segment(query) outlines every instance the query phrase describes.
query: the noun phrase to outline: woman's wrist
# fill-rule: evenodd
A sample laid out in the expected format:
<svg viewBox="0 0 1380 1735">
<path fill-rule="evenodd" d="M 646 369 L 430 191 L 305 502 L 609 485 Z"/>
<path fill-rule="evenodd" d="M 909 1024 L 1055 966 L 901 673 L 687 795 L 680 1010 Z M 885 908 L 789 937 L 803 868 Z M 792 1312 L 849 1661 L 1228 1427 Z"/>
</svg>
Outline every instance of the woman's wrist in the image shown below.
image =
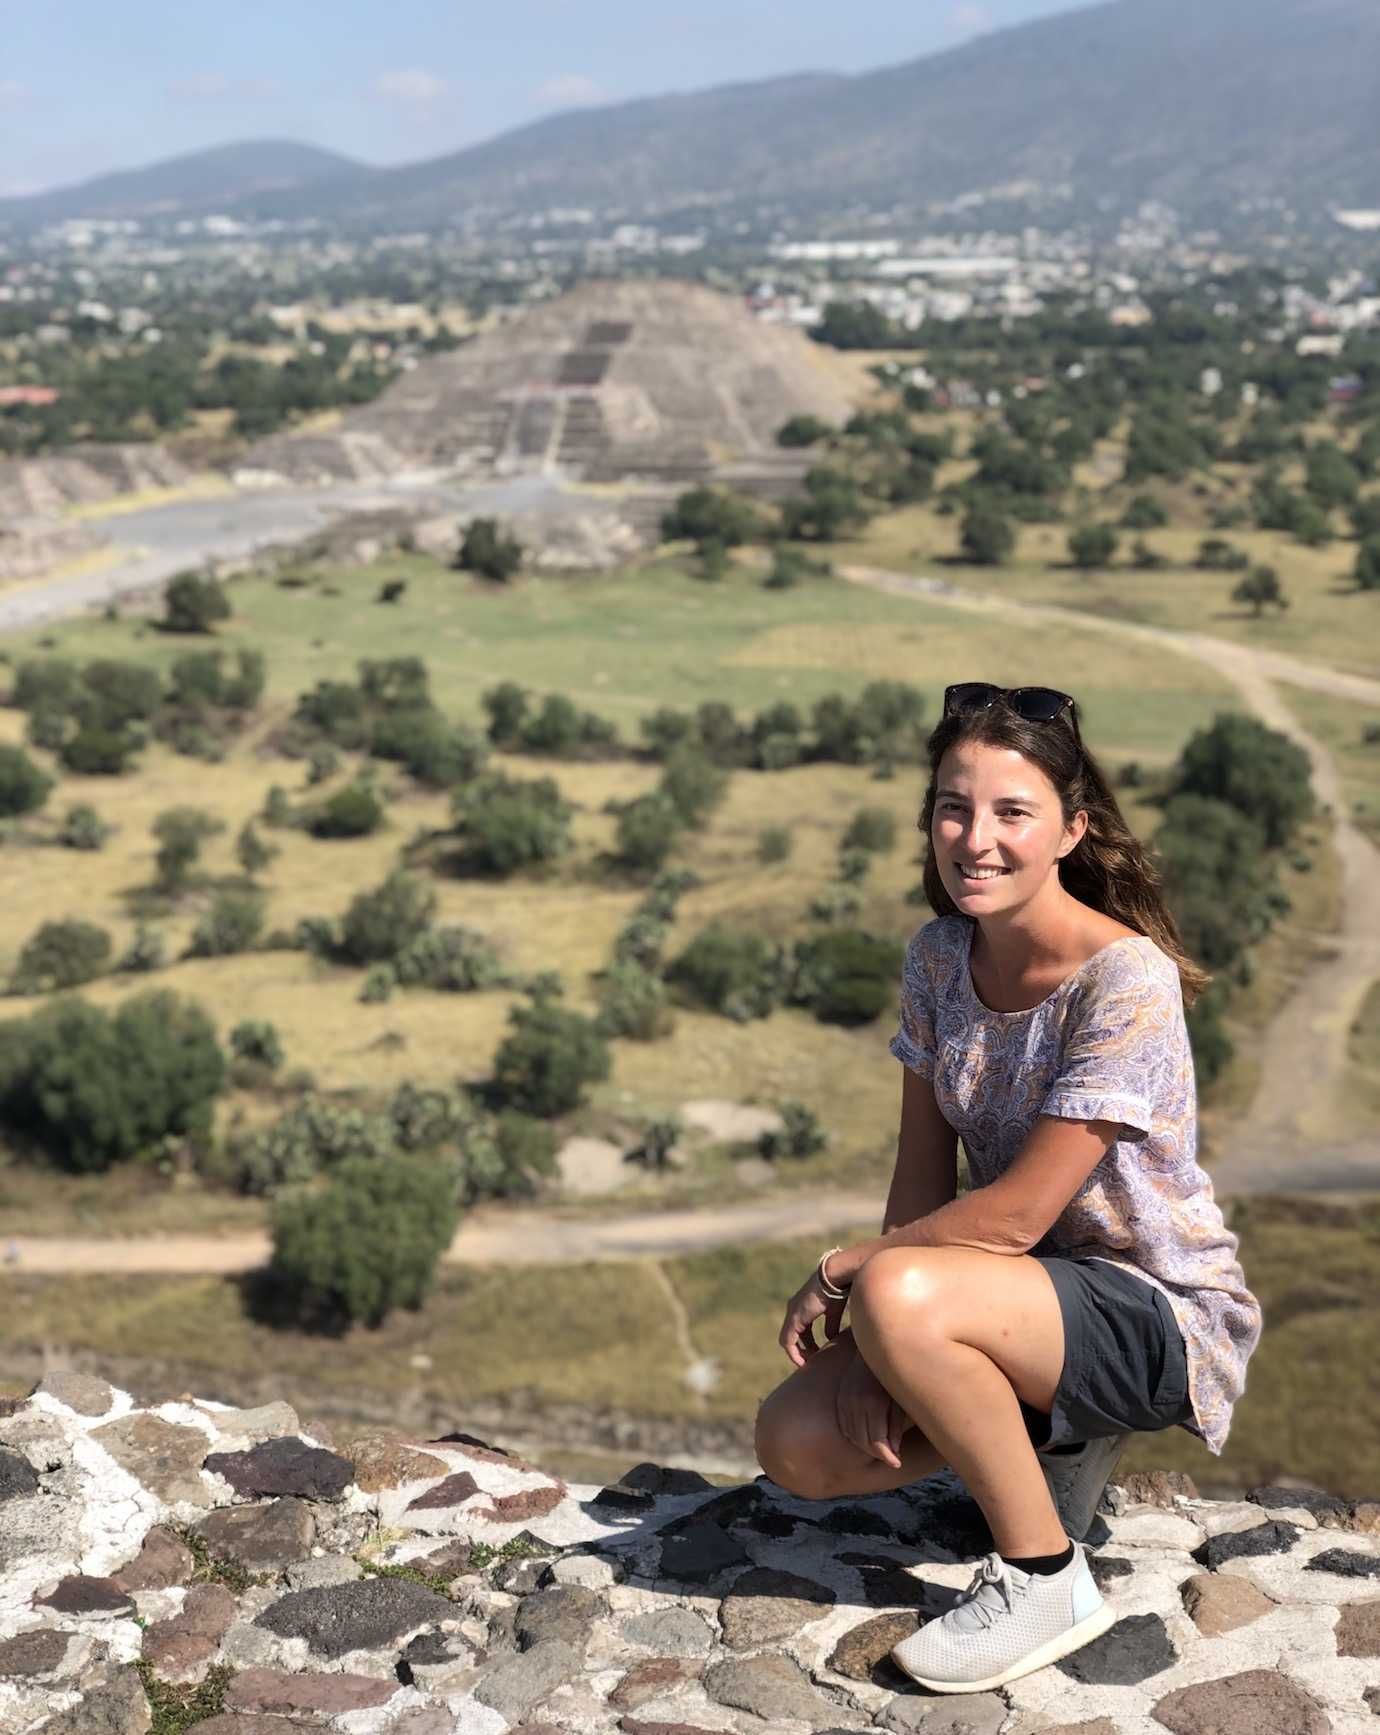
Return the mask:
<svg viewBox="0 0 1380 1735">
<path fill-rule="evenodd" d="M 821 1280 L 821 1286 L 827 1295 L 830 1290 L 845 1291 L 852 1285 L 854 1273 L 848 1250 L 840 1247 L 830 1248 L 821 1258 L 817 1270 Z"/>
</svg>

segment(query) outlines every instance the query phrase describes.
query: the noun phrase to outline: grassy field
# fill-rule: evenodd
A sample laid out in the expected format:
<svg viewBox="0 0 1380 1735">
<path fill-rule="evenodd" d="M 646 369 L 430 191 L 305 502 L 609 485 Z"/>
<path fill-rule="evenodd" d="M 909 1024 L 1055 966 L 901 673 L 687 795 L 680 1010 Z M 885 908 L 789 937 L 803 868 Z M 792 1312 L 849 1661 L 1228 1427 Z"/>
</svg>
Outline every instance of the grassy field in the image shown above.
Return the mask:
<svg viewBox="0 0 1380 1735">
<path fill-rule="evenodd" d="M 1021 525 L 1012 560 L 1001 568 L 978 568 L 958 562 L 961 515 L 942 516 L 925 504 L 881 515 L 855 540 L 834 545 L 828 552 L 835 561 L 876 565 L 903 572 L 941 572 L 947 580 L 961 587 L 1177 630 L 1194 631 L 1372 676 L 1380 665 L 1374 647 L 1380 637 L 1380 605 L 1374 593 L 1358 592 L 1351 580 L 1357 545 L 1343 538 L 1316 550 L 1278 533 L 1244 529 L 1216 532 L 1175 512 L 1170 528 L 1145 532 L 1145 540 L 1169 562 L 1161 571 L 1137 571 L 1128 564 L 1136 532 L 1124 532 L 1115 567 L 1086 573 L 1069 565 L 1067 551 L 1069 524 Z M 1248 554 L 1252 562 L 1274 566 L 1290 606 L 1286 612 L 1267 610 L 1260 619 L 1229 599 L 1240 574 L 1197 571 L 1192 562 L 1205 535 L 1221 535 Z M 1131 491 L 1120 485 L 1105 501 L 1094 491 L 1089 517 L 1116 519 Z M 959 462 L 943 467 L 941 481 L 961 479 L 973 466 Z"/>
<path fill-rule="evenodd" d="M 1332 755 L 1337 767 L 1347 812 L 1353 824 L 1374 842 L 1380 843 L 1380 712 L 1349 700 L 1282 683 L 1277 691 L 1302 724 Z M 1377 733 L 1369 743 L 1364 735 L 1368 727 Z"/>
<path fill-rule="evenodd" d="M 497 1284 L 489 1271 L 447 1270 L 423 1312 L 397 1314 L 382 1328 L 330 1340 L 271 1329 L 245 1317 L 236 1285 L 219 1279 L 7 1278 L 10 1320 L 1 1357 L 14 1361 L 54 1345 L 118 1380 L 123 1356 L 162 1368 L 160 1397 L 184 1389 L 233 1401 L 251 1401 L 271 1368 L 275 1394 L 345 1425 L 428 1402 L 466 1426 L 466 1405 L 507 1399 L 520 1436 L 522 1415 L 548 1401 L 643 1417 L 721 1420 L 749 1451 L 755 1407 L 791 1370 L 776 1341 L 786 1300 L 802 1280 L 819 1249 L 803 1242 L 721 1250 L 662 1262 L 686 1311 L 695 1352 L 719 1362 L 720 1384 L 702 1400 L 689 1393 L 663 1289 L 642 1262 L 508 1271 Z M 1256 1201 L 1235 1216 L 1248 1285 L 1261 1301 L 1266 1326 L 1220 1459 L 1179 1428 L 1133 1440 L 1124 1466 L 1187 1470 L 1205 1487 L 1245 1488 L 1287 1473 L 1351 1497 L 1372 1496 L 1380 1485 L 1380 1386 L 1374 1381 L 1372 1347 L 1380 1327 L 1380 1216 L 1374 1203 L 1351 1210 L 1298 1200 Z"/>
<path fill-rule="evenodd" d="M 162 918 L 171 957 L 180 953 L 216 886 L 239 882 L 232 841 L 274 783 L 305 794 L 304 764 L 272 755 L 264 739 L 289 716 L 296 695 L 322 677 L 352 677 L 359 656 L 423 655 L 437 699 L 455 718 L 481 724 L 480 694 L 503 677 L 569 696 L 617 721 L 625 738 L 638 741 L 637 719 L 663 703 L 686 710 L 712 696 L 744 714 L 786 698 L 805 711 L 827 692 L 854 694 L 880 676 L 909 680 L 923 691 L 932 718 L 948 680 L 977 672 L 1006 682 L 1048 679 L 1080 695 L 1089 740 L 1112 771 L 1126 759 L 1163 766 L 1235 693 L 1196 663 L 1055 630 L 1015 637 L 997 624 L 842 584 L 817 581 L 786 592 L 765 591 L 744 571 L 710 588 L 669 560 L 617 577 L 481 587 L 429 560 L 407 558 L 368 570 L 325 570 L 300 589 L 247 578 L 230 587 L 236 615 L 214 642 L 266 650 L 270 685 L 262 721 L 216 766 L 150 747 L 135 773 L 119 779 L 62 777 L 47 811 L 87 801 L 119 829 L 100 853 L 11 846 L 17 864 L 0 918 L 0 975 L 42 921 L 75 913 L 108 929 L 122 952 L 154 875 L 153 818 L 169 806 L 192 802 L 226 821 L 202 852 L 206 881 Z M 819 1113 L 834 1139 L 831 1155 L 791 1169 L 788 1185 L 886 1174 L 893 1156 L 899 1085 L 887 1017 L 858 1031 L 825 1025 L 792 1008 L 744 1029 L 714 1015 L 684 1012 L 670 1041 L 614 1044 L 614 1072 L 569 1129 L 599 1131 L 702 1095 L 765 1103 L 796 1095 Z M 858 806 L 885 806 L 897 820 L 898 846 L 879 860 L 864 889 L 863 922 L 903 938 L 927 917 L 904 897 L 921 872 L 914 826 L 925 784 L 918 764 L 882 781 L 863 769 L 819 764 L 771 774 L 739 772 L 706 830 L 684 837 L 672 861 L 693 867 L 705 882 L 682 899 L 668 950 L 672 956 L 709 920 L 720 916 L 786 938 L 805 931 L 809 901 L 834 875 L 839 839 Z M 195 995 L 227 1031 L 243 1018 L 270 1019 L 282 1034 L 289 1068 L 307 1068 L 327 1090 L 376 1091 L 407 1077 L 440 1082 L 484 1077 L 518 995 L 500 990 L 457 996 L 410 990 L 379 1006 L 358 1002 L 362 975 L 289 951 L 179 962 L 153 977 L 106 977 L 82 991 L 103 1006 L 156 982 Z M 617 822 L 601 808 L 654 787 L 660 768 L 628 761 L 584 764 L 499 755 L 494 762 L 517 776 L 552 775 L 577 807 L 574 853 L 551 872 L 499 882 L 438 879 L 439 919 L 480 928 L 515 970 L 559 969 L 574 1007 L 593 1010 L 592 980 L 645 889 L 608 868 Z M 343 912 L 354 892 L 379 883 L 417 830 L 446 823 L 447 799 L 382 766 L 378 782 L 392 797 L 388 827 L 365 840 L 323 842 L 293 830 L 263 833 L 282 849 L 264 878 L 270 928 Z M 117 621 L 92 616 L 8 639 L 9 656 L 132 657 L 162 667 L 203 640 L 171 639 L 137 614 Z M 189 1193 L 160 1194 L 155 1205 L 134 1183 L 110 1188 L 102 1218 L 110 1233 L 147 1227 L 207 1227 L 206 1201 Z M 90 1184 L 43 1183 L 10 1168 L 3 1193 L 14 1233 L 52 1231 Z M 755 851 L 766 825 L 789 827 L 795 844 L 787 862 L 763 867 Z M 680 1188 L 697 1197 L 730 1184 L 732 1168 L 713 1160 Z M 231 1091 L 221 1116 L 266 1114 L 272 1104 Z M 396 572 L 410 584 L 402 605 L 378 605 L 379 583 Z M 1126 793 L 1129 822 L 1147 835 L 1159 816 Z M 0 709 L 0 739 L 23 741 L 25 718 Z M 35 1003 L 12 997 L 5 1013 L 19 1016 Z"/>
</svg>

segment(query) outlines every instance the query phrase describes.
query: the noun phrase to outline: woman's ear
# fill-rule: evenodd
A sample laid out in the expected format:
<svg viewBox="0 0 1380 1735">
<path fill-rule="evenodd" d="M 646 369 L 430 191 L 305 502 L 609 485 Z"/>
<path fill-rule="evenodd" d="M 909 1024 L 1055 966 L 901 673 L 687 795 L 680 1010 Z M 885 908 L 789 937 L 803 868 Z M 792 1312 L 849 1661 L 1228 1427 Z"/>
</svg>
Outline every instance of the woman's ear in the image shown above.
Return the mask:
<svg viewBox="0 0 1380 1735">
<path fill-rule="evenodd" d="M 1086 832 L 1088 824 L 1088 815 L 1086 810 L 1079 810 L 1066 829 L 1067 846 L 1060 849 L 1057 859 L 1062 859 L 1072 853 Z"/>
</svg>

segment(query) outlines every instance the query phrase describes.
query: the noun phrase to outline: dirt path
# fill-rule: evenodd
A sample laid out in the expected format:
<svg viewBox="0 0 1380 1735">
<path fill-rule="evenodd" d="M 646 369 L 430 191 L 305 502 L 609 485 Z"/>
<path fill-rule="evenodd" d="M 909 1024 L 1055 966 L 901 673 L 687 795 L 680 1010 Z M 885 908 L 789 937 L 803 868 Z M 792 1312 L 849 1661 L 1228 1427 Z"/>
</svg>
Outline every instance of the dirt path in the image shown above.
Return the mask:
<svg viewBox="0 0 1380 1735">
<path fill-rule="evenodd" d="M 1332 1136 L 1350 1026 L 1370 986 L 1380 975 L 1380 851 L 1351 823 L 1331 755 L 1301 725 L 1279 696 L 1274 683 L 1282 682 L 1380 706 L 1380 682 L 1199 634 L 1121 622 L 1053 605 L 1031 604 L 961 591 L 943 580 L 908 576 L 868 567 L 846 567 L 841 575 L 853 582 L 978 613 L 1034 623 L 1068 625 L 1137 640 L 1202 660 L 1234 682 L 1249 710 L 1294 741 L 1309 755 L 1316 798 L 1333 810 L 1335 846 L 1342 864 L 1342 926 L 1262 1037 L 1261 1082 L 1249 1112 L 1231 1132 L 1212 1167 L 1217 1199 L 1255 1192 L 1380 1190 L 1380 1137 L 1342 1142 Z"/>
<path fill-rule="evenodd" d="M 718 1246 L 827 1235 L 850 1230 L 879 1232 L 885 1203 L 883 1190 L 872 1192 L 842 1192 L 761 1197 L 722 1207 L 693 1208 L 598 1219 L 564 1217 L 558 1211 L 520 1208 L 505 1212 L 477 1210 L 469 1214 L 444 1258 L 449 1262 L 469 1264 L 540 1264 L 671 1256 Z M 0 1272 L 49 1274 L 82 1273 L 227 1275 L 255 1268 L 266 1261 L 271 1247 L 266 1233 L 225 1237 L 191 1236 L 133 1238 L 17 1237 L 0 1245 Z M 693 1345 L 686 1344 L 688 1362 L 696 1358 Z M 19 1254 L 10 1262 L 6 1248 Z"/>
</svg>

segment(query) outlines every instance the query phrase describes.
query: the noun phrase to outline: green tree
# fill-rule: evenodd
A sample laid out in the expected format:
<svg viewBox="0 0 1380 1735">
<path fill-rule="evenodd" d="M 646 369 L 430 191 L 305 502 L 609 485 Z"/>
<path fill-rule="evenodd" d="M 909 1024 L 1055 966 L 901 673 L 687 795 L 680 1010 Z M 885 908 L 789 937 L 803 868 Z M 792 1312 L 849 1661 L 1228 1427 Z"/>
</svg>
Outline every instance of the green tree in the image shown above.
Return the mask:
<svg viewBox="0 0 1380 1735">
<path fill-rule="evenodd" d="M 463 844 L 453 864 L 462 873 L 507 875 L 522 867 L 556 859 L 571 848 L 569 828 L 574 809 L 562 797 L 553 779 L 513 780 L 499 774 L 488 774 L 453 792 L 452 809 Z"/>
<path fill-rule="evenodd" d="M 309 828 L 313 836 L 324 839 L 355 838 L 372 834 L 382 826 L 386 811 L 375 790 L 368 783 L 356 782 L 336 791 L 314 812 L 309 821 Z"/>
<path fill-rule="evenodd" d="M 785 999 L 789 966 L 783 947 L 759 932 L 738 930 L 716 921 L 697 934 L 666 970 L 666 980 L 681 991 L 692 1005 L 697 1003 L 739 1022 L 766 1017 Z"/>
<path fill-rule="evenodd" d="M 566 1113 L 580 1105 L 585 1085 L 607 1079 L 611 1068 L 610 1051 L 596 1021 L 543 999 L 529 1005 L 514 1007 L 509 1014 L 511 1032 L 500 1044 L 494 1059 L 493 1076 L 496 1092 L 508 1106 L 545 1120 Z"/>
<path fill-rule="evenodd" d="M 245 821 L 237 837 L 235 847 L 237 859 L 247 878 L 253 880 L 270 865 L 280 852 L 279 847 L 262 840 L 252 818 Z"/>
<path fill-rule="evenodd" d="M 807 447 L 828 438 L 833 431 L 830 424 L 811 414 L 796 414 L 789 418 L 777 431 L 776 440 L 778 446 L 789 449 Z"/>
<path fill-rule="evenodd" d="M 1122 527 L 1129 530 L 1142 531 L 1167 527 L 1169 520 L 1169 515 L 1166 508 L 1153 496 L 1142 493 L 1136 495 L 1129 501 L 1121 520 Z"/>
<path fill-rule="evenodd" d="M 260 937 L 266 919 L 263 898 L 256 892 L 228 890 L 217 893 L 210 907 L 195 925 L 189 944 L 188 955 L 194 957 L 212 957 L 234 955 L 251 949 Z"/>
<path fill-rule="evenodd" d="M 1259 618 L 1268 604 L 1283 612 L 1290 605 L 1282 592 L 1278 575 L 1274 568 L 1263 564 L 1254 565 L 1231 592 L 1232 601 L 1250 606 L 1254 617 Z"/>
<path fill-rule="evenodd" d="M 272 1279 L 301 1323 L 330 1329 L 349 1322 L 378 1328 L 395 1308 L 419 1309 L 432 1288 L 437 1262 L 453 1237 L 459 1220 L 454 1177 L 446 1166 L 428 1158 L 354 1156 L 343 1161 L 321 1193 L 279 1201 L 273 1215 Z"/>
<path fill-rule="evenodd" d="M 630 866 L 639 870 L 658 870 L 666 861 L 684 824 L 682 818 L 668 797 L 657 791 L 628 802 L 619 810 L 617 821 L 618 855 Z"/>
<path fill-rule="evenodd" d="M 69 808 L 62 822 L 58 840 L 63 847 L 86 851 L 100 850 L 115 830 L 101 818 L 95 808 L 87 804 L 75 804 Z"/>
<path fill-rule="evenodd" d="M 702 548 L 707 544 L 716 543 L 723 548 L 738 546 L 753 540 L 762 534 L 764 525 L 760 514 L 750 501 L 725 489 L 698 486 L 681 494 L 672 509 L 662 516 L 661 533 L 665 541 L 690 540 Z"/>
<path fill-rule="evenodd" d="M 892 812 L 887 808 L 863 806 L 856 811 L 841 841 L 841 848 L 867 852 L 884 853 L 894 848 L 896 837 L 896 822 Z"/>
<path fill-rule="evenodd" d="M 1277 849 L 1288 841 L 1299 823 L 1314 811 L 1309 763 L 1306 753 L 1285 735 L 1241 713 L 1218 713 L 1210 727 L 1196 732 L 1181 752 L 1178 771 L 1170 795 L 1194 792 L 1226 803 L 1260 823 L 1267 846 Z"/>
<path fill-rule="evenodd" d="M 810 1007 L 818 1020 L 852 1026 L 872 1021 L 892 1004 L 895 980 L 901 969 L 904 948 L 890 937 L 872 934 L 860 929 L 835 927 L 798 944 L 795 950 L 796 985 L 793 998 Z"/>
<path fill-rule="evenodd" d="M 165 595 L 165 615 L 162 625 L 166 631 L 182 633 L 210 633 L 216 624 L 229 618 L 232 612 L 229 600 L 220 584 L 213 579 L 195 572 L 183 572 L 169 582 Z"/>
<path fill-rule="evenodd" d="M 213 1102 L 224 1080 L 224 1061 L 212 1024 L 200 1007 L 166 991 L 148 991 L 128 999 L 111 1015 L 74 998 L 64 998 L 26 1019 L 0 1025 L 0 1123 L 12 1134 L 41 1146 L 59 1166 L 78 1172 L 99 1171 L 148 1150 L 165 1138 L 181 1136 L 203 1144 L 209 1137 Z"/>
<path fill-rule="evenodd" d="M 497 582 L 506 582 L 518 573 L 522 566 L 524 549 L 516 537 L 501 530 L 498 521 L 491 517 L 475 517 L 466 528 L 454 566 L 459 570 L 473 572 Z"/>
<path fill-rule="evenodd" d="M 1359 589 L 1366 590 L 1380 589 L 1380 536 L 1370 538 L 1359 547 L 1354 572 L 1355 581 Z"/>
<path fill-rule="evenodd" d="M 1083 569 L 1107 567 L 1115 557 L 1119 539 L 1114 528 L 1106 524 L 1089 524 L 1071 531 L 1068 538 L 1069 555 L 1073 565 Z"/>
<path fill-rule="evenodd" d="M 39 768 L 22 748 L 0 743 L 0 818 L 17 817 L 37 810 L 44 804 L 54 785 L 54 780 Z"/>
<path fill-rule="evenodd" d="M 601 1033 L 610 1038 L 616 1037 L 642 1041 L 656 1040 L 672 1033 L 675 1023 L 665 984 L 654 972 L 631 960 L 615 963 L 604 973 L 598 988 L 599 1012 L 597 1020 Z"/>
<path fill-rule="evenodd" d="M 198 858 L 202 844 L 206 839 L 224 830 L 224 823 L 206 811 L 192 806 L 180 806 L 164 811 L 155 818 L 151 829 L 160 846 L 156 856 L 158 889 L 171 894 L 185 889 L 192 869 Z"/>
<path fill-rule="evenodd" d="M 72 988 L 94 979 L 108 969 L 112 953 L 112 943 L 109 934 L 97 925 L 75 918 L 44 922 L 22 948 L 11 984 L 11 992 L 26 995 Z"/>
<path fill-rule="evenodd" d="M 1016 536 L 1010 520 L 994 509 L 978 504 L 970 508 L 963 521 L 960 537 L 963 558 L 972 564 L 997 566 L 1009 559 L 1015 548 Z"/>
<path fill-rule="evenodd" d="M 392 961 L 428 931 L 434 918 L 437 901 L 435 891 L 421 877 L 396 868 L 376 889 L 356 894 L 343 917 L 340 944 L 346 958 L 360 965 Z"/>
</svg>

